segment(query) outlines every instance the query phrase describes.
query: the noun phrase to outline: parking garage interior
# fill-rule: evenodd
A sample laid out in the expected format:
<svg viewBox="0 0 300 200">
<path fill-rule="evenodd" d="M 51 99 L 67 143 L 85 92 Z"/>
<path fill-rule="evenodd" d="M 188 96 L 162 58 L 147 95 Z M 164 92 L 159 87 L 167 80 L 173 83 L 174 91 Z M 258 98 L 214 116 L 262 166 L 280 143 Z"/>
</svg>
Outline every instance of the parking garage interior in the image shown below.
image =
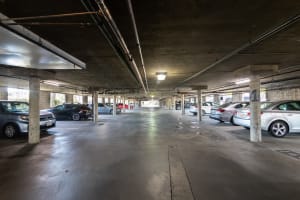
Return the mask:
<svg viewBox="0 0 300 200">
<path fill-rule="evenodd" d="M 83 0 L 37 1 L 0 0 L 0 123 L 1 127 L 0 148 L 0 199 L 56 199 L 60 200 L 75 199 L 150 199 L 161 200 L 278 199 L 296 200 L 300 198 L 300 108 L 300 60 L 300 2 L 296 0 L 283 1 L 255 0 L 250 1 L 164 0 L 141 1 L 135 0 Z M 226 112 L 221 105 L 246 104 L 249 126 L 236 124 L 233 117 L 238 115 L 238 109 L 232 112 L 229 118 L 215 118 L 212 112 Z M 27 114 L 13 114 L 26 125 L 24 133 L 11 116 L 5 115 L 8 102 L 25 102 L 28 107 Z M 79 111 L 61 120 L 54 109 L 68 105 L 81 106 Z M 274 111 L 284 104 L 283 112 L 289 117 L 293 117 L 292 123 Z M 278 118 L 267 123 L 264 116 L 268 114 Z M 54 118 L 45 122 L 41 113 L 47 113 Z M 262 103 L 269 103 L 270 107 L 262 108 Z M 87 116 L 81 117 L 83 112 L 89 112 Z M 286 109 L 290 105 L 294 107 L 290 110 Z M 49 127 L 42 129 L 42 124 Z M 106 111 L 100 112 L 105 107 Z"/>
</svg>

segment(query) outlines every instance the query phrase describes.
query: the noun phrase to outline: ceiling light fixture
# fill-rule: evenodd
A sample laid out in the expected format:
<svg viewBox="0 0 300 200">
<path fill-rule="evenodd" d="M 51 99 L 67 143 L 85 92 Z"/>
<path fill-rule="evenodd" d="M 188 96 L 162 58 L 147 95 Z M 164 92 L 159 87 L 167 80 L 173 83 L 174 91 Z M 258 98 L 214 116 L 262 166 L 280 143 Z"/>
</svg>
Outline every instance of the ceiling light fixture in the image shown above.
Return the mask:
<svg viewBox="0 0 300 200">
<path fill-rule="evenodd" d="M 167 72 L 156 72 L 157 80 L 162 81 L 160 80 L 165 80 L 167 75 Z"/>
<path fill-rule="evenodd" d="M 240 84 L 249 83 L 250 81 L 250 79 L 246 78 L 248 79 L 243 79 L 235 82 L 235 84 Z"/>
</svg>

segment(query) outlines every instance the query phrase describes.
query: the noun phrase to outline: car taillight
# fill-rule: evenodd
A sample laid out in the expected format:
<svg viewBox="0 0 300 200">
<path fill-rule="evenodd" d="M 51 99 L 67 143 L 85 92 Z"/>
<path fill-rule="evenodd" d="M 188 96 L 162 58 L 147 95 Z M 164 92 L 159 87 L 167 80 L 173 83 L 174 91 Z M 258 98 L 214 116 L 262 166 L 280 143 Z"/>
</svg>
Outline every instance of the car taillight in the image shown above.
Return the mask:
<svg viewBox="0 0 300 200">
<path fill-rule="evenodd" d="M 219 108 L 218 111 L 221 112 L 225 112 L 225 110 L 221 108 Z"/>
<path fill-rule="evenodd" d="M 252 114 L 249 112 L 247 112 L 247 116 L 250 116 Z"/>
</svg>

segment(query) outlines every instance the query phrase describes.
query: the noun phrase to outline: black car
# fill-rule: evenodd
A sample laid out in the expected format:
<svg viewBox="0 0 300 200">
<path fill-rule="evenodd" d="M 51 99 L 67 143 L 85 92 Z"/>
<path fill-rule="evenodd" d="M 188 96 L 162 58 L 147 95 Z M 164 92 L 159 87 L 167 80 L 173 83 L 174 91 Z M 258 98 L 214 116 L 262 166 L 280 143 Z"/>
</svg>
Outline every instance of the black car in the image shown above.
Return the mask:
<svg viewBox="0 0 300 200">
<path fill-rule="evenodd" d="M 72 120 L 76 121 L 81 120 L 87 120 L 90 116 L 91 118 L 91 109 L 87 106 L 83 104 L 62 104 L 64 105 L 59 105 L 48 110 L 54 114 L 57 120 Z"/>
</svg>

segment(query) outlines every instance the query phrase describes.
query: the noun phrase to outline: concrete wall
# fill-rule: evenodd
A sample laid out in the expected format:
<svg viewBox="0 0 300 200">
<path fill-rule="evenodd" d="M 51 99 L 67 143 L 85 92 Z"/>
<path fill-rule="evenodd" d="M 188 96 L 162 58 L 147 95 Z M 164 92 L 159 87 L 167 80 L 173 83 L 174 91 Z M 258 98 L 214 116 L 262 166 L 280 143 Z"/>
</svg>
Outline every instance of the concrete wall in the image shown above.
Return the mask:
<svg viewBox="0 0 300 200">
<path fill-rule="evenodd" d="M 290 89 L 274 90 L 266 91 L 266 96 L 268 101 L 286 100 L 300 100 L 300 88 L 294 88 Z"/>
<path fill-rule="evenodd" d="M 7 87 L 0 87 L 0 100 L 8 100 L 8 94 Z"/>
<path fill-rule="evenodd" d="M 50 98 L 51 100 L 50 96 L 50 92 L 46 91 L 40 91 L 40 99 L 39 103 L 40 107 L 39 106 L 40 110 L 42 109 L 45 109 L 50 108 Z"/>
</svg>

